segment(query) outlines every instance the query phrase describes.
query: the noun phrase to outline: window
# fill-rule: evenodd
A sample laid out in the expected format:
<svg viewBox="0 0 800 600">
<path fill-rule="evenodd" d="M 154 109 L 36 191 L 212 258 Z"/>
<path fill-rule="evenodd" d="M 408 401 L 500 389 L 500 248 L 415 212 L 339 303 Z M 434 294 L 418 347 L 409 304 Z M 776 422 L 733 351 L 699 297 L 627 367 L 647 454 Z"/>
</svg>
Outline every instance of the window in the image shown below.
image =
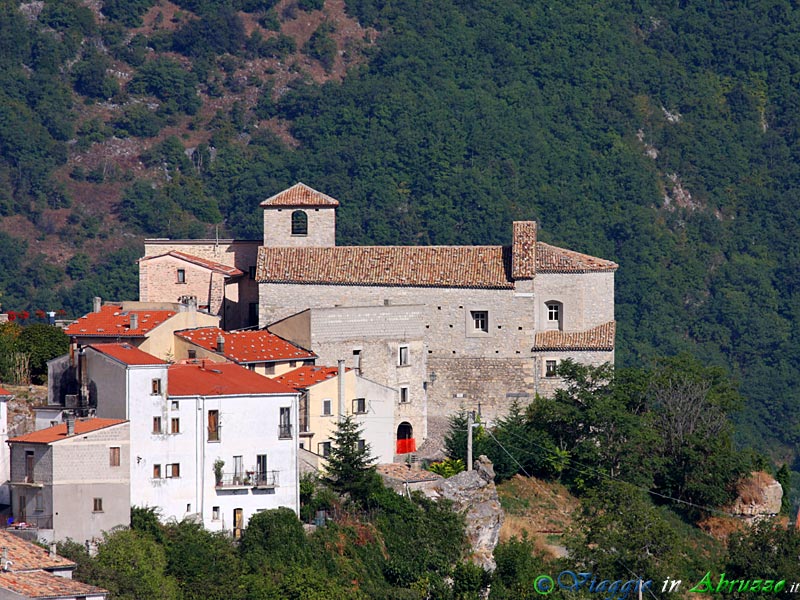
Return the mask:
<svg viewBox="0 0 800 600">
<path fill-rule="evenodd" d="M 488 311 L 471 311 L 471 315 L 473 327 L 473 330 L 479 332 L 488 332 L 489 328 Z"/>
<path fill-rule="evenodd" d="M 551 329 L 556 328 L 561 329 L 563 317 L 563 307 L 562 303 L 555 301 L 551 301 L 545 303 L 547 317 L 546 326 Z"/>
<path fill-rule="evenodd" d="M 398 356 L 398 366 L 405 366 L 409 364 L 409 350 L 408 346 L 400 346 Z"/>
<path fill-rule="evenodd" d="M 103 502 L 102 498 L 94 498 L 93 501 L 93 512 L 103 512 Z"/>
<path fill-rule="evenodd" d="M 169 478 L 176 478 L 180 477 L 180 463 L 174 463 L 166 465 L 166 476 Z"/>
<path fill-rule="evenodd" d="M 256 456 L 256 478 L 255 485 L 264 485 L 268 483 L 267 460 L 267 454 L 260 454 Z"/>
<path fill-rule="evenodd" d="M 362 349 L 353 349 L 354 368 L 359 376 L 362 372 L 361 364 L 362 365 Z"/>
<path fill-rule="evenodd" d="M 185 269 L 177 269 L 177 283 L 182 283 L 180 284 L 186 283 L 186 273 Z"/>
<path fill-rule="evenodd" d="M 220 441 L 220 436 L 219 411 L 217 410 L 208 410 L 208 442 L 215 442 Z"/>
<path fill-rule="evenodd" d="M 354 414 L 366 413 L 366 398 L 354 398 L 353 401 L 353 405 L 352 409 Z"/>
<path fill-rule="evenodd" d="M 318 454 L 325 458 L 329 457 L 331 450 L 331 442 L 322 442 L 318 444 Z"/>
<path fill-rule="evenodd" d="M 322 401 L 322 416 L 328 416 L 332 415 L 332 400 L 329 398 L 327 398 Z"/>
<path fill-rule="evenodd" d="M 34 483 L 34 451 L 25 451 L 25 483 Z"/>
<path fill-rule="evenodd" d="M 545 360 L 545 377 L 555 377 L 557 374 L 557 361 L 552 359 Z"/>
<path fill-rule="evenodd" d="M 410 401 L 409 398 L 409 391 L 408 387 L 400 387 L 400 403 L 407 403 Z"/>
<path fill-rule="evenodd" d="M 268 375 L 274 375 L 275 373 L 275 363 L 265 364 L 265 374 Z"/>
<path fill-rule="evenodd" d="M 172 401 L 171 402 L 171 409 L 174 410 L 179 410 L 179 402 L 175 400 L 174 400 Z"/>
<path fill-rule="evenodd" d="M 151 384 L 151 395 L 161 395 L 162 391 L 161 383 L 161 379 L 159 378 L 157 379 L 152 379 Z"/>
<path fill-rule="evenodd" d="M 162 417 L 160 416 L 156 416 L 154 417 L 153 418 L 153 422 L 152 433 L 157 434 L 163 433 L 162 432 Z"/>
<path fill-rule="evenodd" d="M 188 359 L 193 360 L 197 358 L 197 353 L 195 349 L 189 349 L 188 352 Z"/>
<path fill-rule="evenodd" d="M 109 447 L 109 465 L 112 467 L 120 467 L 120 447 Z"/>
<path fill-rule="evenodd" d="M 161 465 L 159 464 L 154 464 L 153 467 L 153 479 L 160 479 L 161 477 Z"/>
<path fill-rule="evenodd" d="M 251 363 L 247 365 L 247 368 L 251 371 L 255 371 L 256 366 L 255 363 Z"/>
<path fill-rule="evenodd" d="M 303 211 L 297 210 L 292 212 L 291 219 L 291 231 L 292 235 L 302 235 L 304 236 L 308 234 L 308 215 Z"/>
<path fill-rule="evenodd" d="M 220 507 L 218 506 L 213 506 L 212 509 L 212 517 L 211 517 L 213 521 L 216 521 L 220 519 Z"/>
<path fill-rule="evenodd" d="M 285 439 L 292 437 L 291 426 L 291 411 L 290 407 L 281 407 L 279 415 L 279 438 Z"/>
<path fill-rule="evenodd" d="M 242 484 L 244 479 L 243 456 L 241 455 L 237 455 L 233 457 L 234 463 L 234 474 L 233 478 L 235 484 Z"/>
<path fill-rule="evenodd" d="M 34 504 L 35 502 L 34 510 L 37 512 L 43 512 L 44 509 L 43 494 L 39 493 L 37 493 L 34 498 Z"/>
<path fill-rule="evenodd" d="M 359 451 L 364 451 L 366 448 L 366 443 L 364 439 L 359 439 L 358 442 L 357 446 Z"/>
<path fill-rule="evenodd" d="M 170 431 L 173 435 L 174 434 L 180 433 L 180 419 L 175 417 L 171 418 L 171 426 Z"/>
</svg>

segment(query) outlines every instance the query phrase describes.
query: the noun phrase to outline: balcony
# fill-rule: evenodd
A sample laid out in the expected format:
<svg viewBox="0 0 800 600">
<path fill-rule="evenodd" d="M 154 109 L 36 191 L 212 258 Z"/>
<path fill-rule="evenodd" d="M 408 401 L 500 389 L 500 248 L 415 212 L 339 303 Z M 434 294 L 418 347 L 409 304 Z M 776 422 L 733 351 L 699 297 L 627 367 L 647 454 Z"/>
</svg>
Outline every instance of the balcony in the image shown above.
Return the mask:
<svg viewBox="0 0 800 600">
<path fill-rule="evenodd" d="M 13 522 L 9 522 L 6 524 L 6 528 L 12 530 L 47 529 L 53 529 L 53 519 L 52 515 L 35 514 L 37 515 L 14 515 Z"/>
<path fill-rule="evenodd" d="M 36 488 L 43 488 L 43 482 L 36 482 L 32 475 L 28 475 L 18 480 L 14 480 L 10 481 L 10 485 L 15 487 Z"/>
<path fill-rule="evenodd" d="M 242 473 L 223 473 L 222 478 L 214 484 L 217 490 L 239 490 L 251 488 L 260 489 L 266 489 L 278 487 L 279 483 L 279 471 L 268 471 L 261 473 L 260 472 L 246 471 Z"/>
</svg>

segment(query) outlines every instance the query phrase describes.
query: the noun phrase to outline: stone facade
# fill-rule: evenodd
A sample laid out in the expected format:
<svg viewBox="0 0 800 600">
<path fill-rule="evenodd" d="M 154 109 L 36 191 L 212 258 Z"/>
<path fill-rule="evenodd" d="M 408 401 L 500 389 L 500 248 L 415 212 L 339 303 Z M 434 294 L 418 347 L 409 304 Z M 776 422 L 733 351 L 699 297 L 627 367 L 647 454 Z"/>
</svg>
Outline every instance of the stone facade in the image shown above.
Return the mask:
<svg viewBox="0 0 800 600">
<path fill-rule="evenodd" d="M 305 207 L 264 208 L 264 246 L 284 246 L 289 247 L 310 246 L 319 247 L 335 245 L 335 212 L 334 208 L 316 207 Z M 302 213 L 307 223 L 307 234 L 292 234 L 292 220 L 298 218 L 298 213 Z"/>
</svg>

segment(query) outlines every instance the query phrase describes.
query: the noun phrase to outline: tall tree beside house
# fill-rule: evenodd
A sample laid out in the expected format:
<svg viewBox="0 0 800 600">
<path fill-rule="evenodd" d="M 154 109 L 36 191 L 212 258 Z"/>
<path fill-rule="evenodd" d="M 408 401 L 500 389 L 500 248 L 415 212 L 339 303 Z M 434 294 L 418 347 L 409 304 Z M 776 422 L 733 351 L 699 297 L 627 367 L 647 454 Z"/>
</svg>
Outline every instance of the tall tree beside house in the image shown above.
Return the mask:
<svg viewBox="0 0 800 600">
<path fill-rule="evenodd" d="M 333 443 L 328 461 L 326 483 L 340 494 L 349 494 L 351 499 L 358 503 L 365 505 L 371 493 L 380 488 L 380 481 L 374 466 L 377 459 L 371 456 L 369 444 L 365 443 L 362 437 L 362 430 L 358 423 L 350 415 L 340 421 L 336 431 L 333 436 Z"/>
<path fill-rule="evenodd" d="M 47 376 L 47 361 L 64 354 L 69 350 L 69 338 L 60 328 L 46 324 L 39 323 L 25 326 L 17 339 L 17 349 L 29 357 L 30 365 L 30 373 L 33 382 L 39 384 L 45 383 Z"/>
</svg>

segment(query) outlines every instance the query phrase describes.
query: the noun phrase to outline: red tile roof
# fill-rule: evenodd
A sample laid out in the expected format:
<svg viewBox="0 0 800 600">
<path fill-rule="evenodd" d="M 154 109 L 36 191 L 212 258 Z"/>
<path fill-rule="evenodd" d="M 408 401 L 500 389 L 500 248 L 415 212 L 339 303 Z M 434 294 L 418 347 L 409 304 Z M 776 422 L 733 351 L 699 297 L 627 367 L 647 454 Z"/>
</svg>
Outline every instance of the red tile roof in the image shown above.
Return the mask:
<svg viewBox="0 0 800 600">
<path fill-rule="evenodd" d="M 11 396 L 12 394 L 6 390 L 4 388 L 0 387 L 0 396 Z"/>
<path fill-rule="evenodd" d="M 533 351 L 545 350 L 558 351 L 601 350 L 610 351 L 614 349 L 615 339 L 615 322 L 612 321 L 591 329 L 580 332 L 547 331 L 536 334 Z"/>
<path fill-rule="evenodd" d="M 67 426 L 65 422 L 61 424 L 13 438 L 8 440 L 9 443 L 21 443 L 48 444 L 62 440 L 67 439 Z M 84 435 L 96 431 L 120 424 L 126 421 L 118 419 L 95 418 L 75 419 L 75 435 Z"/>
<path fill-rule="evenodd" d="M 319 192 L 302 183 L 298 183 L 293 186 L 261 202 L 260 207 L 335 207 L 339 206 L 339 202 L 335 199 Z"/>
<path fill-rule="evenodd" d="M 6 589 L 18 594 L 23 598 L 40 599 L 50 599 L 71 598 L 101 595 L 105 598 L 109 594 L 106 590 L 71 579 L 51 574 L 41 570 L 23 572 L 0 572 L 0 589 Z"/>
<path fill-rule="evenodd" d="M 81 317 L 65 329 L 65 333 L 70 336 L 82 337 L 143 337 L 153 329 L 165 321 L 177 312 L 169 310 L 133 310 L 123 312 L 121 305 L 103 305 L 99 312 L 93 312 Z M 133 312 L 138 315 L 138 326 L 135 330 L 130 328 L 130 316 Z"/>
<path fill-rule="evenodd" d="M 154 256 L 150 256 L 139 259 L 139 262 L 150 260 L 167 256 L 171 256 L 179 259 L 208 269 L 221 274 L 232 277 L 236 276 L 240 276 L 244 274 L 241 270 L 233 266 L 227 265 L 185 253 L 178 251 L 171 251 L 164 254 Z"/>
<path fill-rule="evenodd" d="M 297 390 L 303 390 L 325 380 L 331 379 L 336 377 L 338 373 L 338 367 L 307 366 L 303 366 L 273 378 L 274 380 L 288 385 Z"/>
<path fill-rule="evenodd" d="M 249 370 L 233 363 L 217 363 L 206 360 L 191 364 L 179 364 L 171 365 L 168 372 L 168 380 L 167 389 L 169 396 L 213 396 L 263 394 L 294 394 L 295 390 L 283 384 Z"/>
<path fill-rule="evenodd" d="M 573 272 L 614 271 L 618 268 L 617 264 L 611 261 L 573 251 L 560 248 L 540 242 L 537 244 L 536 261 L 536 271 L 542 273 Z"/>
<path fill-rule="evenodd" d="M 482 288 L 514 288 L 510 276 L 510 253 L 507 248 L 496 246 L 432 246 L 410 247 L 386 246 L 365 246 L 361 247 L 341 247 L 259 248 L 256 279 L 260 282 L 274 282 L 285 283 L 441 287 Z"/>
<path fill-rule="evenodd" d="M 88 346 L 127 365 L 150 365 L 167 364 L 166 362 L 133 346 L 126 343 L 109 343 L 105 344 L 93 344 Z"/>
<path fill-rule="evenodd" d="M 208 350 L 216 351 L 218 337 L 222 335 L 225 343 L 223 356 L 238 363 L 265 362 L 270 362 L 290 360 L 309 360 L 317 358 L 315 354 L 297 346 L 270 332 L 265 330 L 229 332 L 216 327 L 206 327 L 176 332 L 178 336 Z"/>
<path fill-rule="evenodd" d="M 52 570 L 75 569 L 75 563 L 59 555 L 52 555 L 45 549 L 21 538 L 6 530 L 0 530 L 0 547 L 7 549 L 7 558 L 13 562 L 12 570 L 16 572 L 21 571 L 41 569 Z"/>
</svg>

